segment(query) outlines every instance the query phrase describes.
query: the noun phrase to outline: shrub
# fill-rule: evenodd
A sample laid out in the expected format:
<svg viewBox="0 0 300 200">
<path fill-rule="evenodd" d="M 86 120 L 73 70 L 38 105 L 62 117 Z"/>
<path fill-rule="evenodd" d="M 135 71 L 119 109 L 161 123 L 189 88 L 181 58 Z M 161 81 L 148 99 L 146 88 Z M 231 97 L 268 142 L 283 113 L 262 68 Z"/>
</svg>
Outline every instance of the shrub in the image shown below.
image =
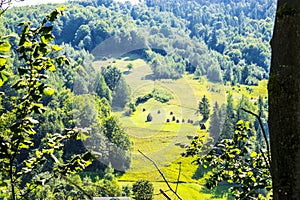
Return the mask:
<svg viewBox="0 0 300 200">
<path fill-rule="evenodd" d="M 153 184 L 147 180 L 140 180 L 133 184 L 132 191 L 133 195 L 133 199 L 140 200 L 152 200 L 153 198 L 153 190 L 154 192 Z"/>
</svg>

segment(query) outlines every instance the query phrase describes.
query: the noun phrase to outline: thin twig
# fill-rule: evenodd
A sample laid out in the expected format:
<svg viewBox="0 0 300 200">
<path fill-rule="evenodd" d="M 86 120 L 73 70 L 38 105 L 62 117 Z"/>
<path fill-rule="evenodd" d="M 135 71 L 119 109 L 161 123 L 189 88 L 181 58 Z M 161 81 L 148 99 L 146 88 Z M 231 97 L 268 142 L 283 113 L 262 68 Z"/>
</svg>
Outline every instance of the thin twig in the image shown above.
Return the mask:
<svg viewBox="0 0 300 200">
<path fill-rule="evenodd" d="M 170 185 L 169 183 L 162 172 L 154 161 L 143 153 L 142 151 L 138 150 L 139 154 L 140 153 L 147 159 L 151 162 L 152 162 L 152 163 L 160 174 L 164 180 L 164 181 L 167 185 L 170 190 L 179 198 L 177 199 L 183 200 L 173 189 Z"/>
<path fill-rule="evenodd" d="M 260 149 L 261 155 L 262 153 L 263 158 L 266 163 L 269 170 L 271 173 L 271 166 L 270 168 L 268 161 L 267 163 L 267 159 L 263 151 Z"/>
<path fill-rule="evenodd" d="M 179 169 L 177 181 L 175 192 L 177 193 L 178 186 L 180 178 L 181 172 L 181 164 L 182 164 L 180 161 L 179 165 Z"/>
<path fill-rule="evenodd" d="M 171 199 L 162 189 L 159 190 L 161 193 L 162 194 L 167 198 L 165 199 L 171 200 Z"/>
<path fill-rule="evenodd" d="M 240 109 L 254 116 L 258 119 L 260 126 L 261 129 L 263 133 L 265 142 L 266 143 L 268 158 L 268 162 L 267 162 L 270 167 L 271 165 L 270 149 L 270 148 L 266 133 L 264 128 L 263 125 L 262 121 L 259 115 L 256 114 L 251 111 L 248 110 L 244 108 L 242 108 Z"/>
</svg>

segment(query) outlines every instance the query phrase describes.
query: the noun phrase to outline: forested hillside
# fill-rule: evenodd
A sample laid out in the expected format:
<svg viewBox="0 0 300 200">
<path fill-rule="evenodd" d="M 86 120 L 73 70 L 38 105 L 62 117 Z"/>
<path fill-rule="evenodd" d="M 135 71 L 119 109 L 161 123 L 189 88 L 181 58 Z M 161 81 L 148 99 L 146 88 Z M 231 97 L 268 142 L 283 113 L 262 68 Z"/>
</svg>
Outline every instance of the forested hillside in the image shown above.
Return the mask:
<svg viewBox="0 0 300 200">
<path fill-rule="evenodd" d="M 208 2 L 204 1 L 146 1 L 146 4 L 133 5 L 102 1 L 98 1 L 97 4 L 90 2 L 69 3 L 66 12 L 59 23 L 55 24 L 54 33 L 59 44 L 69 44 L 76 49 L 84 49 L 95 54 L 96 58 L 139 50 L 144 51 L 144 55 L 152 65 L 152 70 L 157 78 L 179 78 L 186 71 L 197 76 L 207 75 L 210 81 L 224 81 L 233 84 L 240 83 L 254 85 L 260 80 L 268 78 L 270 59 L 270 51 L 269 44 L 272 34 L 273 20 L 275 12 L 275 1 L 270 0 L 266 1 L 212 1 Z M 54 6 L 36 6 L 31 8 L 16 8 L 8 12 L 4 21 L 5 27 L 15 31 L 19 30 L 17 23 L 28 20 L 35 22 L 39 20 L 41 15 L 54 8 Z M 109 39 L 110 47 L 119 47 L 103 54 L 95 48 L 104 41 Z"/>
<path fill-rule="evenodd" d="M 7 171 L 3 172 L 4 181 L 0 185 L 0 199 L 10 199 L 11 188 L 15 183 L 17 198 L 42 199 L 82 199 L 94 196 L 130 196 L 139 200 L 139 187 L 148 189 L 147 193 L 158 193 L 153 199 L 162 199 L 159 189 L 163 188 L 170 196 L 170 190 L 162 184 L 154 169 L 138 152 L 142 150 L 154 158 L 171 180 L 172 185 L 183 189 L 178 192 L 186 199 L 208 198 L 221 199 L 239 197 L 249 193 L 250 197 L 269 198 L 270 175 L 267 168 L 268 162 L 263 158 L 266 146 L 263 133 L 268 136 L 266 121 L 268 104 L 266 88 L 270 63 L 270 46 L 276 5 L 274 0 L 187 0 L 146 0 L 136 4 L 115 2 L 111 0 L 93 1 L 71 1 L 60 5 L 54 4 L 18 7 L 7 10 L 0 18 L 1 103 L 1 141 L 8 141 L 11 134 L 16 134 L 16 129 L 11 128 L 11 124 L 20 122 L 19 117 L 23 117 L 31 131 L 25 131 L 25 146 L 12 159 L 2 158 Z M 247 178 L 247 186 L 255 188 L 250 192 L 233 184 L 240 177 L 234 177 L 232 168 L 218 177 L 225 184 L 209 183 L 211 187 L 219 186 L 213 191 L 204 190 L 205 181 L 220 168 L 208 164 L 205 170 L 199 157 L 188 157 L 199 155 L 198 145 L 203 145 L 210 136 L 214 144 L 227 145 L 235 151 L 247 156 L 247 159 L 237 158 L 246 167 L 240 171 L 233 171 L 238 176 L 243 170 L 242 179 Z M 258 114 L 261 121 L 242 110 L 244 107 Z M 182 164 L 182 177 L 178 176 L 177 164 Z M 89 155 L 84 164 L 77 155 Z M 59 165 L 58 162 L 71 162 L 79 165 Z M 241 143 L 235 143 L 236 133 L 240 134 Z M 30 109 L 20 115 L 18 109 L 23 110 L 27 105 Z M 64 135 L 67 131 L 78 134 L 74 137 Z M 24 176 L 17 176 L 23 169 L 29 169 Z M 253 177 L 261 177 L 262 184 L 257 184 Z M 229 160 L 234 157 L 232 152 L 226 152 Z M 53 169 L 66 169 L 65 175 Z M 261 170 L 256 170 L 251 163 L 257 163 Z M 33 105 L 21 103 L 27 98 Z M 55 17 L 46 16 L 54 10 Z M 146 179 L 154 182 L 154 187 L 147 181 L 139 179 Z M 37 162 L 44 154 L 47 159 Z M 243 192 L 235 194 L 234 187 Z M 247 146 L 240 151 L 241 144 Z M 218 159 L 212 155 L 207 159 Z M 17 177 L 15 182 L 9 175 Z M 52 149 L 45 149 L 49 143 Z M 80 171 L 79 175 L 69 175 Z M 233 192 L 227 189 L 233 186 Z M 34 165 L 34 161 L 42 165 Z"/>
</svg>

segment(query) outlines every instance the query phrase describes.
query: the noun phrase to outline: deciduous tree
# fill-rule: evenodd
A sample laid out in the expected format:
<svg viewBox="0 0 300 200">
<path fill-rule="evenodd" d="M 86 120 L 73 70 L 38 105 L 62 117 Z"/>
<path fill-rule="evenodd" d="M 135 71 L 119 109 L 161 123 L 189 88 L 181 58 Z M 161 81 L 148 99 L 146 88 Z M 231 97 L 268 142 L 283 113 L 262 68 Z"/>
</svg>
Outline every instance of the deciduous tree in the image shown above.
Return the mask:
<svg viewBox="0 0 300 200">
<path fill-rule="evenodd" d="M 23 28 L 21 32 L 17 51 L 20 60 L 25 62 L 17 68 L 17 74 L 15 78 L 15 82 L 11 87 L 17 92 L 13 99 L 10 109 L 6 109 L 1 112 L 1 127 L 0 138 L 1 188 L 0 192 L 8 192 L 11 199 L 28 198 L 28 194 L 37 186 L 46 184 L 52 177 L 57 176 L 65 177 L 69 174 L 81 170 L 91 163 L 92 157 L 90 152 L 80 155 L 76 155 L 68 162 L 64 162 L 58 157 L 58 152 L 63 150 L 63 142 L 70 139 L 80 139 L 81 135 L 79 131 L 75 129 L 65 131 L 64 134 L 57 133 L 53 134 L 49 134 L 40 142 L 41 146 L 37 146 L 33 136 L 37 134 L 35 128 L 39 123 L 36 115 L 43 114 L 47 107 L 42 104 L 42 96 L 52 96 L 56 91 L 44 82 L 48 77 L 45 72 L 55 71 L 57 66 L 61 66 L 68 61 L 63 56 L 55 57 L 49 56 L 62 49 L 59 46 L 52 43 L 54 37 L 52 33 L 53 23 L 62 13 L 62 7 L 54 11 L 43 20 L 41 25 L 33 29 L 30 22 L 25 22 L 20 24 Z M 0 63 L 1 67 L 0 72 L 0 87 L 8 78 L 5 52 L 9 51 L 9 43 L 1 39 L 0 44 Z M 42 168 L 47 162 L 51 162 L 51 171 L 52 175 L 46 177 L 41 175 Z"/>
</svg>

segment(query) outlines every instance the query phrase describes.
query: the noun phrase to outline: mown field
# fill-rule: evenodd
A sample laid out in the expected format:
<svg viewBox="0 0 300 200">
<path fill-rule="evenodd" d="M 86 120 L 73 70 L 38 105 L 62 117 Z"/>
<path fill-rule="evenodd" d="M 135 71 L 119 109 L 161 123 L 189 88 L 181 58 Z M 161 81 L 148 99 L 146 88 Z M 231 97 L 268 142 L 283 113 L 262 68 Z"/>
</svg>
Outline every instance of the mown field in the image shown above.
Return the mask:
<svg viewBox="0 0 300 200">
<path fill-rule="evenodd" d="M 199 123 L 202 117 L 196 114 L 198 103 L 204 95 L 208 98 L 211 106 L 217 101 L 220 105 L 226 102 L 226 94 L 232 93 L 236 104 L 243 94 L 248 97 L 254 103 L 257 99 L 259 95 L 266 97 L 267 93 L 266 85 L 268 81 L 261 81 L 258 86 L 247 86 L 239 85 L 232 87 L 224 84 L 208 82 L 204 76 L 200 79 L 195 79 L 192 75 L 186 74 L 183 78 L 176 80 L 153 80 L 151 77 L 152 72 L 149 65 L 142 59 L 136 56 L 122 58 L 117 60 L 111 59 L 94 62 L 95 66 L 101 66 L 110 65 L 117 66 L 123 73 L 125 78 L 131 89 L 131 95 L 132 103 L 138 96 L 144 96 L 156 88 L 162 89 L 172 94 L 173 99 L 166 103 L 162 103 L 152 99 L 143 104 L 138 105 L 136 111 L 130 116 L 124 115 L 124 111 L 115 111 L 115 115 L 119 117 L 120 121 L 133 142 L 132 160 L 131 167 L 126 173 L 119 178 L 120 185 L 131 185 L 136 181 L 140 179 L 146 179 L 150 181 L 154 184 L 155 191 L 154 200 L 165 199 L 160 193 L 159 189 L 166 191 L 173 198 L 172 194 L 169 190 L 158 172 L 153 165 L 137 151 L 140 150 L 155 161 L 171 184 L 175 189 L 179 168 L 179 163 L 181 163 L 181 171 L 180 182 L 178 186 L 178 194 L 184 199 L 226 199 L 226 195 L 221 191 L 223 187 L 219 187 L 217 191 L 209 191 L 203 187 L 204 181 L 203 173 L 196 165 L 192 164 L 193 158 L 185 158 L 181 157 L 181 153 L 185 151 L 184 147 L 190 143 L 189 138 L 196 135 L 202 135 L 209 136 L 207 130 L 200 130 Z M 153 118 L 152 122 L 146 122 L 147 116 L 150 112 Z M 126 66 L 131 63 L 134 69 L 128 70 Z M 173 116 L 180 121 L 178 123 L 172 121 Z M 209 126 L 209 119 L 205 124 L 208 129 Z M 186 122 L 192 120 L 193 124 Z M 168 118 L 171 122 L 167 123 Z"/>
</svg>

